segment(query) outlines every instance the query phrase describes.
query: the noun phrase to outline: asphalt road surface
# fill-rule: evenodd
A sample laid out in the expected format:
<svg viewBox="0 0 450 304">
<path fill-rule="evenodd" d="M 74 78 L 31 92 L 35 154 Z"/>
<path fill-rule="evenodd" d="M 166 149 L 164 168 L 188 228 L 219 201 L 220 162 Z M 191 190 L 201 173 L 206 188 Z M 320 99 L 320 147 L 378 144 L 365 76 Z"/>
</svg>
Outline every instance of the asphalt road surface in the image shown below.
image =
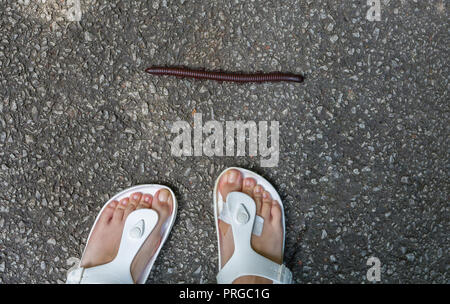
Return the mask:
<svg viewBox="0 0 450 304">
<path fill-rule="evenodd" d="M 367 283 L 368 258 L 378 257 L 381 267 L 381 283 L 449 283 L 449 52 L 449 9 L 447 1 L 380 0 L 379 13 L 364 1 L 305 0 L 301 1 L 193 1 L 189 0 L 159 1 L 59 1 L 0 0 L 0 283 L 63 283 L 67 271 L 81 254 L 89 231 L 99 210 L 112 195 L 129 186 L 144 183 L 163 183 L 173 188 L 179 201 L 178 220 L 149 277 L 149 283 L 215 283 L 218 269 L 212 198 L 213 184 L 219 173 L 228 166 L 240 166 L 256 171 L 271 181 L 279 191 L 285 206 L 287 228 L 285 262 L 293 272 L 295 283 Z M 193 127 L 194 114 L 200 114 L 204 122 L 214 120 L 225 126 L 225 121 L 279 122 L 279 160 L 270 166 L 263 167 L 261 152 L 252 158 L 247 150 L 244 156 L 177 156 L 172 153 L 171 144 L 176 135 L 170 131 L 176 121 L 185 121 Z M 214 71 L 267 72 L 281 71 L 304 74 L 305 83 L 238 84 L 152 76 L 143 71 L 152 65 L 189 67 Z"/>
</svg>

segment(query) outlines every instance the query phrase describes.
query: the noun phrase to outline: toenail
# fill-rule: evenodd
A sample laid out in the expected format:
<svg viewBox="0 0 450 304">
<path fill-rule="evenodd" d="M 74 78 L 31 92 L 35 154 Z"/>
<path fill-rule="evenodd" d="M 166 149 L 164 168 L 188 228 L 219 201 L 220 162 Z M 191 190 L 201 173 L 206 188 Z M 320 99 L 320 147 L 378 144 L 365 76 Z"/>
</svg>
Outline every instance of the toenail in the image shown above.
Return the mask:
<svg viewBox="0 0 450 304">
<path fill-rule="evenodd" d="M 246 180 L 245 183 L 246 186 L 249 187 L 251 186 L 251 180 Z"/>
<path fill-rule="evenodd" d="M 263 197 L 267 199 L 269 197 L 269 193 L 265 192 L 263 193 Z"/>
<path fill-rule="evenodd" d="M 144 201 L 147 202 L 151 201 L 150 200 L 150 198 L 151 197 L 148 196 L 144 197 Z"/>
<path fill-rule="evenodd" d="M 228 177 L 228 182 L 230 183 L 234 183 L 237 178 L 237 172 L 236 172 L 233 170 L 229 172 Z"/>
<path fill-rule="evenodd" d="M 160 191 L 158 198 L 159 198 L 159 201 L 163 202 L 167 202 L 168 198 L 168 192 L 166 191 Z"/>
<path fill-rule="evenodd" d="M 256 187 L 255 188 L 255 193 L 260 193 L 261 192 L 261 188 L 262 187 L 258 186 Z"/>
<path fill-rule="evenodd" d="M 128 199 L 123 199 L 125 200 L 121 201 L 121 204 L 125 206 L 127 205 L 128 201 Z"/>
<path fill-rule="evenodd" d="M 111 202 L 109 206 L 113 208 L 115 208 L 117 206 L 117 202 L 116 201 L 112 201 L 114 202 Z"/>
<path fill-rule="evenodd" d="M 138 200 L 139 199 L 139 195 L 137 194 L 136 193 L 133 197 L 134 200 Z"/>
</svg>

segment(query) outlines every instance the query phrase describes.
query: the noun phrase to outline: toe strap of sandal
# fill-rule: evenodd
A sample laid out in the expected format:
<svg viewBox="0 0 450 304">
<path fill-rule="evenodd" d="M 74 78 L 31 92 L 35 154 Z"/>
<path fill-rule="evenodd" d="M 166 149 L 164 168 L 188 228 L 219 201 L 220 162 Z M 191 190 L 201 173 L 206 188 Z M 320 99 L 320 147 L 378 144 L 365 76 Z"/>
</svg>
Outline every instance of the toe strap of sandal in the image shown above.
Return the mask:
<svg viewBox="0 0 450 304">
<path fill-rule="evenodd" d="M 233 216 L 231 210 L 230 205 L 226 204 L 223 204 L 223 207 L 221 212 L 218 218 L 222 221 L 226 223 L 231 225 L 232 224 Z M 257 215 L 256 214 L 252 230 L 252 233 L 257 236 L 260 236 L 262 232 L 264 223 L 264 218 L 261 217 Z"/>
<path fill-rule="evenodd" d="M 122 235 L 118 252 L 113 261 L 103 265 L 87 268 L 79 267 L 69 272 L 66 283 L 71 284 L 76 284 L 83 283 L 92 284 L 99 283 L 103 284 L 107 283 L 116 284 L 126 283 L 130 284 L 134 283 L 133 279 L 131 275 L 130 268 L 134 258 L 143 244 L 158 222 L 158 213 L 151 209 L 140 209 L 132 212 L 126 219 Z"/>
<path fill-rule="evenodd" d="M 236 279 L 240 277 L 249 275 L 263 277 L 273 281 L 276 284 L 288 284 L 292 283 L 292 272 L 284 265 L 278 264 L 255 252 L 251 246 L 251 237 L 254 232 L 254 226 L 256 218 L 256 205 L 253 199 L 249 196 L 240 192 L 232 192 L 228 194 L 226 203 L 220 217 L 222 219 L 222 213 L 225 213 L 224 217 L 231 226 L 234 240 L 234 252 L 231 258 L 219 272 L 217 276 L 218 283 L 225 284 L 231 283 Z"/>
</svg>

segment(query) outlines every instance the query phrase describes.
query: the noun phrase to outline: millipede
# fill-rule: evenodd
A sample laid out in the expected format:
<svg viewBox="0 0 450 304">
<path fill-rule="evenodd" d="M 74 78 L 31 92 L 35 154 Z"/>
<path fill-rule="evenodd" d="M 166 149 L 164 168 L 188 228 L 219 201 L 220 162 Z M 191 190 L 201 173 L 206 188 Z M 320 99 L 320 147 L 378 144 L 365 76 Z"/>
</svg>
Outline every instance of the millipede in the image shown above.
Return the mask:
<svg viewBox="0 0 450 304">
<path fill-rule="evenodd" d="M 244 83 L 254 82 L 258 83 L 267 82 L 294 82 L 299 83 L 303 82 L 304 78 L 302 75 L 287 73 L 274 72 L 270 73 L 255 73 L 251 74 L 226 72 L 218 71 L 219 72 L 196 70 L 186 68 L 176 67 L 148 67 L 145 71 L 150 74 L 159 76 L 163 75 L 206 80 L 233 82 Z"/>
</svg>

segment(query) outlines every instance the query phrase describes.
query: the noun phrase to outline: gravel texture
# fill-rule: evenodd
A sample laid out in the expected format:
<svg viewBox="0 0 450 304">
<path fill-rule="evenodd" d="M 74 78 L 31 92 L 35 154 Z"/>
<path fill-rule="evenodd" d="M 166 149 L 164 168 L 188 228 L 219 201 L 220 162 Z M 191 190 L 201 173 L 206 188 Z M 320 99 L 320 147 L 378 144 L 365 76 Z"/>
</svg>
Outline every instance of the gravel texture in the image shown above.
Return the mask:
<svg viewBox="0 0 450 304">
<path fill-rule="evenodd" d="M 368 21 L 366 1 L 305 0 L 299 1 L 193 1 L 189 0 L 157 1 L 81 1 L 82 16 L 79 22 L 67 20 L 68 1 L 0 1 L 0 283 L 63 283 L 67 271 L 80 255 L 97 213 L 108 198 L 128 186 L 144 183 L 163 183 L 173 188 L 179 201 L 177 222 L 156 263 L 148 282 L 179 283 L 214 283 L 217 270 L 217 252 L 212 203 L 212 188 L 217 175 L 228 166 L 242 166 L 262 174 L 276 186 L 285 203 L 287 227 L 285 260 L 297 283 L 366 283 L 367 259 L 373 255 L 381 260 L 381 283 L 449 283 L 449 67 L 448 63 L 449 29 L 449 7 L 446 1 L 393 0 L 381 2 L 381 21 Z M 280 159 L 277 166 L 270 168 L 260 167 L 260 157 L 175 157 L 170 153 L 171 125 L 179 119 L 193 123 L 193 113 L 203 113 L 203 120 L 280 121 Z M 230 71 L 277 71 L 303 73 L 307 79 L 303 84 L 235 84 L 151 76 L 143 72 L 150 65 L 171 65 Z"/>
</svg>

